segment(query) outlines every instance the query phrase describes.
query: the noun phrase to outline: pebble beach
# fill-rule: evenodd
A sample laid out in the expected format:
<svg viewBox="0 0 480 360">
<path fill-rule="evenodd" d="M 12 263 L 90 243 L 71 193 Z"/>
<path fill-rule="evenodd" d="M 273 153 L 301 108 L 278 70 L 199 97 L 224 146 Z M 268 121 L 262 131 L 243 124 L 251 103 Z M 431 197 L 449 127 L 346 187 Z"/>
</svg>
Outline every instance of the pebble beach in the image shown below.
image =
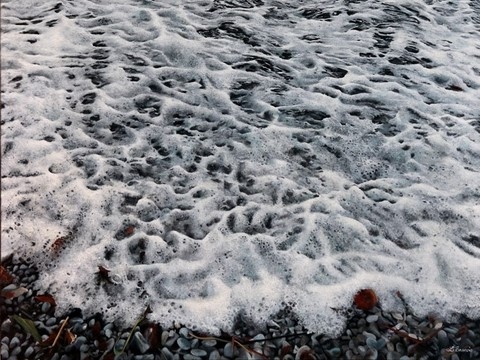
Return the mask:
<svg viewBox="0 0 480 360">
<path fill-rule="evenodd" d="M 120 328 L 113 322 L 106 322 L 100 314 L 84 314 L 82 309 L 74 308 L 63 314 L 55 313 L 55 307 L 48 302 L 38 301 L 45 292 L 36 283 L 37 269 L 23 260 L 11 258 L 2 263 L 12 278 L 12 283 L 3 287 L 2 294 L 21 288 L 27 289 L 25 293 L 10 299 L 0 296 L 1 322 L 1 359 L 10 360 L 24 359 L 83 360 L 91 359 L 182 360 L 272 359 L 276 360 L 367 359 L 407 360 L 412 359 L 441 359 L 452 360 L 480 358 L 480 322 L 459 315 L 456 322 L 445 322 L 433 314 L 426 318 L 417 317 L 406 303 L 403 312 L 389 313 L 382 311 L 380 303 L 368 311 L 358 310 L 353 303 L 351 308 L 337 310 L 346 313 L 348 320 L 345 328 L 340 336 L 334 337 L 306 331 L 292 311 L 287 308 L 260 328 L 253 327 L 240 313 L 233 333 L 223 333 L 219 336 L 200 333 L 175 323 L 168 329 L 148 320 L 148 310 L 144 315 L 140 314 L 138 323 L 129 328 Z M 15 320 L 15 316 L 32 320 L 41 338 L 40 343 Z"/>
<path fill-rule="evenodd" d="M 245 359 L 310 360 L 331 359 L 480 359 L 480 1 L 474 0 L 21 0 L 1 0 L 1 235 L 2 257 L 0 296 L 1 358 L 61 360 L 114 359 L 194 360 Z"/>
</svg>

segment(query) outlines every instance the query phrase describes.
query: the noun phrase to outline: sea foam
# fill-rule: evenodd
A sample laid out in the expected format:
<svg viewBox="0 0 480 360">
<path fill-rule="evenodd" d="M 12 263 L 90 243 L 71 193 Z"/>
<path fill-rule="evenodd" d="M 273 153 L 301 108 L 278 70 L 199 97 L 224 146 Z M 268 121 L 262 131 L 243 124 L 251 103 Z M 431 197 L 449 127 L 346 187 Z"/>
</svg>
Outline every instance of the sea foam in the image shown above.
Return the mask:
<svg viewBox="0 0 480 360">
<path fill-rule="evenodd" d="M 231 329 L 238 315 L 259 325 L 282 308 L 291 308 L 309 330 L 338 334 L 344 324 L 342 308 L 350 307 L 355 292 L 368 286 L 376 291 L 384 309 L 401 310 L 399 291 L 419 315 L 435 312 L 443 316 L 480 316 L 480 66 L 480 18 L 478 2 L 412 1 L 291 1 L 284 4 L 274 0 L 214 1 L 41 1 L 2 1 L 2 252 L 28 256 L 39 266 L 41 285 L 56 298 L 59 313 L 72 306 L 132 324 L 149 304 L 152 318 L 168 326 L 174 321 L 212 332 Z M 98 265 L 110 270 L 111 283 L 98 283 Z"/>
</svg>

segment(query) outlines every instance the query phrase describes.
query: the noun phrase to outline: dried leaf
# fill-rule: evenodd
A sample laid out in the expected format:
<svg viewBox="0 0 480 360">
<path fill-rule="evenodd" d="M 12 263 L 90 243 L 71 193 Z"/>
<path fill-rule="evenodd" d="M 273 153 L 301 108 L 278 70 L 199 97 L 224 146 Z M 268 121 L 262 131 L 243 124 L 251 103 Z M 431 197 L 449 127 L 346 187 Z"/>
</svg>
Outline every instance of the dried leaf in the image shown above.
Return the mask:
<svg viewBox="0 0 480 360">
<path fill-rule="evenodd" d="M 151 323 L 149 326 L 147 335 L 148 334 L 147 338 L 151 348 L 156 349 L 160 347 L 161 345 L 161 329 L 159 325 L 155 323 Z"/>
<path fill-rule="evenodd" d="M 361 290 L 355 294 L 354 299 L 354 303 L 358 309 L 360 309 L 366 311 L 370 310 L 378 303 L 378 299 L 376 293 L 371 289 L 363 289 Z"/>
<path fill-rule="evenodd" d="M 42 294 L 44 295 L 39 295 L 34 297 L 34 299 L 38 302 L 43 302 L 48 303 L 53 306 L 56 306 L 56 304 L 55 300 L 52 295 L 48 294 Z"/>
<path fill-rule="evenodd" d="M 71 329 L 67 329 L 65 333 L 65 341 L 67 345 L 69 345 L 73 343 L 76 339 L 78 337 L 69 330 Z"/>
<path fill-rule="evenodd" d="M 9 286 L 5 287 L 7 288 L 2 289 L 1 294 L 1 296 L 7 299 L 11 299 L 16 298 L 27 292 L 29 290 L 23 287 L 13 288 L 9 289 Z"/>
<path fill-rule="evenodd" d="M 97 272 L 99 280 L 102 281 L 106 281 L 110 283 L 111 283 L 111 280 L 109 275 L 110 271 L 104 267 L 100 265 L 101 266 L 98 266 L 99 271 Z"/>
<path fill-rule="evenodd" d="M 56 331 L 52 333 L 48 336 L 48 338 L 41 342 L 40 341 L 40 346 L 43 347 L 49 347 L 53 345 L 58 335 L 58 331 Z"/>
<path fill-rule="evenodd" d="M 52 251 L 57 255 L 62 249 L 64 247 L 66 240 L 66 238 L 64 237 L 60 237 L 56 239 L 51 246 Z"/>
<path fill-rule="evenodd" d="M 124 232 L 125 236 L 128 236 L 126 237 L 133 235 L 134 231 L 135 231 L 135 227 L 132 225 L 131 225 L 126 228 L 125 228 Z"/>
<path fill-rule="evenodd" d="M 12 275 L 2 266 L 0 264 L 0 286 L 2 286 L 7 285 L 12 283 L 14 279 Z"/>
<path fill-rule="evenodd" d="M 29 319 L 23 318 L 17 315 L 12 315 L 12 319 L 16 321 L 27 333 L 32 335 L 32 336 L 37 342 L 41 342 L 41 337 L 33 321 Z"/>
</svg>

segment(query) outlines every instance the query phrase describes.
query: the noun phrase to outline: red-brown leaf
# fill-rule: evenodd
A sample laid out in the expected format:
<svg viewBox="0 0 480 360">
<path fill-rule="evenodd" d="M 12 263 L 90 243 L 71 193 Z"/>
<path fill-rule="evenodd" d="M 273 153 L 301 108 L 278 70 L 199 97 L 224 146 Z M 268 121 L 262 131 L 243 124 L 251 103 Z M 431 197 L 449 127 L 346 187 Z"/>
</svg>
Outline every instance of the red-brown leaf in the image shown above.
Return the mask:
<svg viewBox="0 0 480 360">
<path fill-rule="evenodd" d="M 69 345 L 73 343 L 76 339 L 78 337 L 74 334 L 68 329 L 67 329 L 65 333 L 65 340 L 67 345 Z"/>
<path fill-rule="evenodd" d="M 133 235 L 134 231 L 135 231 L 135 227 L 132 225 L 129 226 L 124 230 L 125 236 L 129 236 Z"/>
<path fill-rule="evenodd" d="M 34 297 L 34 299 L 38 302 L 43 302 L 48 303 L 53 306 L 56 306 L 56 302 L 52 295 L 48 294 L 42 294 L 44 295 L 39 295 Z"/>
<path fill-rule="evenodd" d="M 155 323 L 151 323 L 149 327 L 148 332 L 148 341 L 150 345 L 151 348 L 154 349 L 159 348 L 161 344 L 161 329 L 159 325 Z"/>
<path fill-rule="evenodd" d="M 66 240 L 66 238 L 64 237 L 60 237 L 56 239 L 51 246 L 52 251 L 57 255 L 62 249 L 65 244 Z"/>
<path fill-rule="evenodd" d="M 376 293 L 371 289 L 363 289 L 361 290 L 355 294 L 354 299 L 354 303 L 358 309 L 360 309 L 366 311 L 370 310 L 378 303 L 378 299 Z"/>
<path fill-rule="evenodd" d="M 7 285 L 12 283 L 14 278 L 13 277 L 4 267 L 0 265 L 0 286 L 2 286 Z"/>
</svg>

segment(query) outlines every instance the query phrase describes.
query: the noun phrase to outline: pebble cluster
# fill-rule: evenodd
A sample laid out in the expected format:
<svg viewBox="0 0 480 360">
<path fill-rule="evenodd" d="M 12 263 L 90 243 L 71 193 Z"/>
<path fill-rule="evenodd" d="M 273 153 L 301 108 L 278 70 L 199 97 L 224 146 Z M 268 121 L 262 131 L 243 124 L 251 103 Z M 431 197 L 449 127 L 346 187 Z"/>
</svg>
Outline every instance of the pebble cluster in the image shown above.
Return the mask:
<svg viewBox="0 0 480 360">
<path fill-rule="evenodd" d="M 197 333 L 177 324 L 168 329 L 148 321 L 148 310 L 133 328 L 121 329 L 116 324 L 104 321 L 101 314 L 86 317 L 80 309 L 72 309 L 62 316 L 55 316 L 55 306 L 46 301 L 39 301 L 42 291 L 36 283 L 38 273 L 34 266 L 21 259 L 10 258 L 1 264 L 7 272 L 7 279 L 11 274 L 10 284 L 6 284 L 4 275 L 0 300 L 1 319 L 1 359 L 9 360 L 24 359 L 81 360 L 95 359 L 142 360 L 207 360 L 243 359 L 308 360 L 335 359 L 379 359 L 396 360 L 419 359 L 442 359 L 455 360 L 480 358 L 480 320 L 461 318 L 455 323 L 447 323 L 436 317 L 420 318 L 415 316 L 406 303 L 404 313 L 389 313 L 382 311 L 379 305 L 367 312 L 355 308 L 338 310 L 347 312 L 349 318 L 346 328 L 341 336 L 334 338 L 320 334 L 309 333 L 299 324 L 293 310 L 287 308 L 266 324 L 263 329 L 255 328 L 239 316 L 234 333 L 216 337 Z M 41 338 L 40 342 L 18 322 L 18 318 L 31 319 Z"/>
</svg>

